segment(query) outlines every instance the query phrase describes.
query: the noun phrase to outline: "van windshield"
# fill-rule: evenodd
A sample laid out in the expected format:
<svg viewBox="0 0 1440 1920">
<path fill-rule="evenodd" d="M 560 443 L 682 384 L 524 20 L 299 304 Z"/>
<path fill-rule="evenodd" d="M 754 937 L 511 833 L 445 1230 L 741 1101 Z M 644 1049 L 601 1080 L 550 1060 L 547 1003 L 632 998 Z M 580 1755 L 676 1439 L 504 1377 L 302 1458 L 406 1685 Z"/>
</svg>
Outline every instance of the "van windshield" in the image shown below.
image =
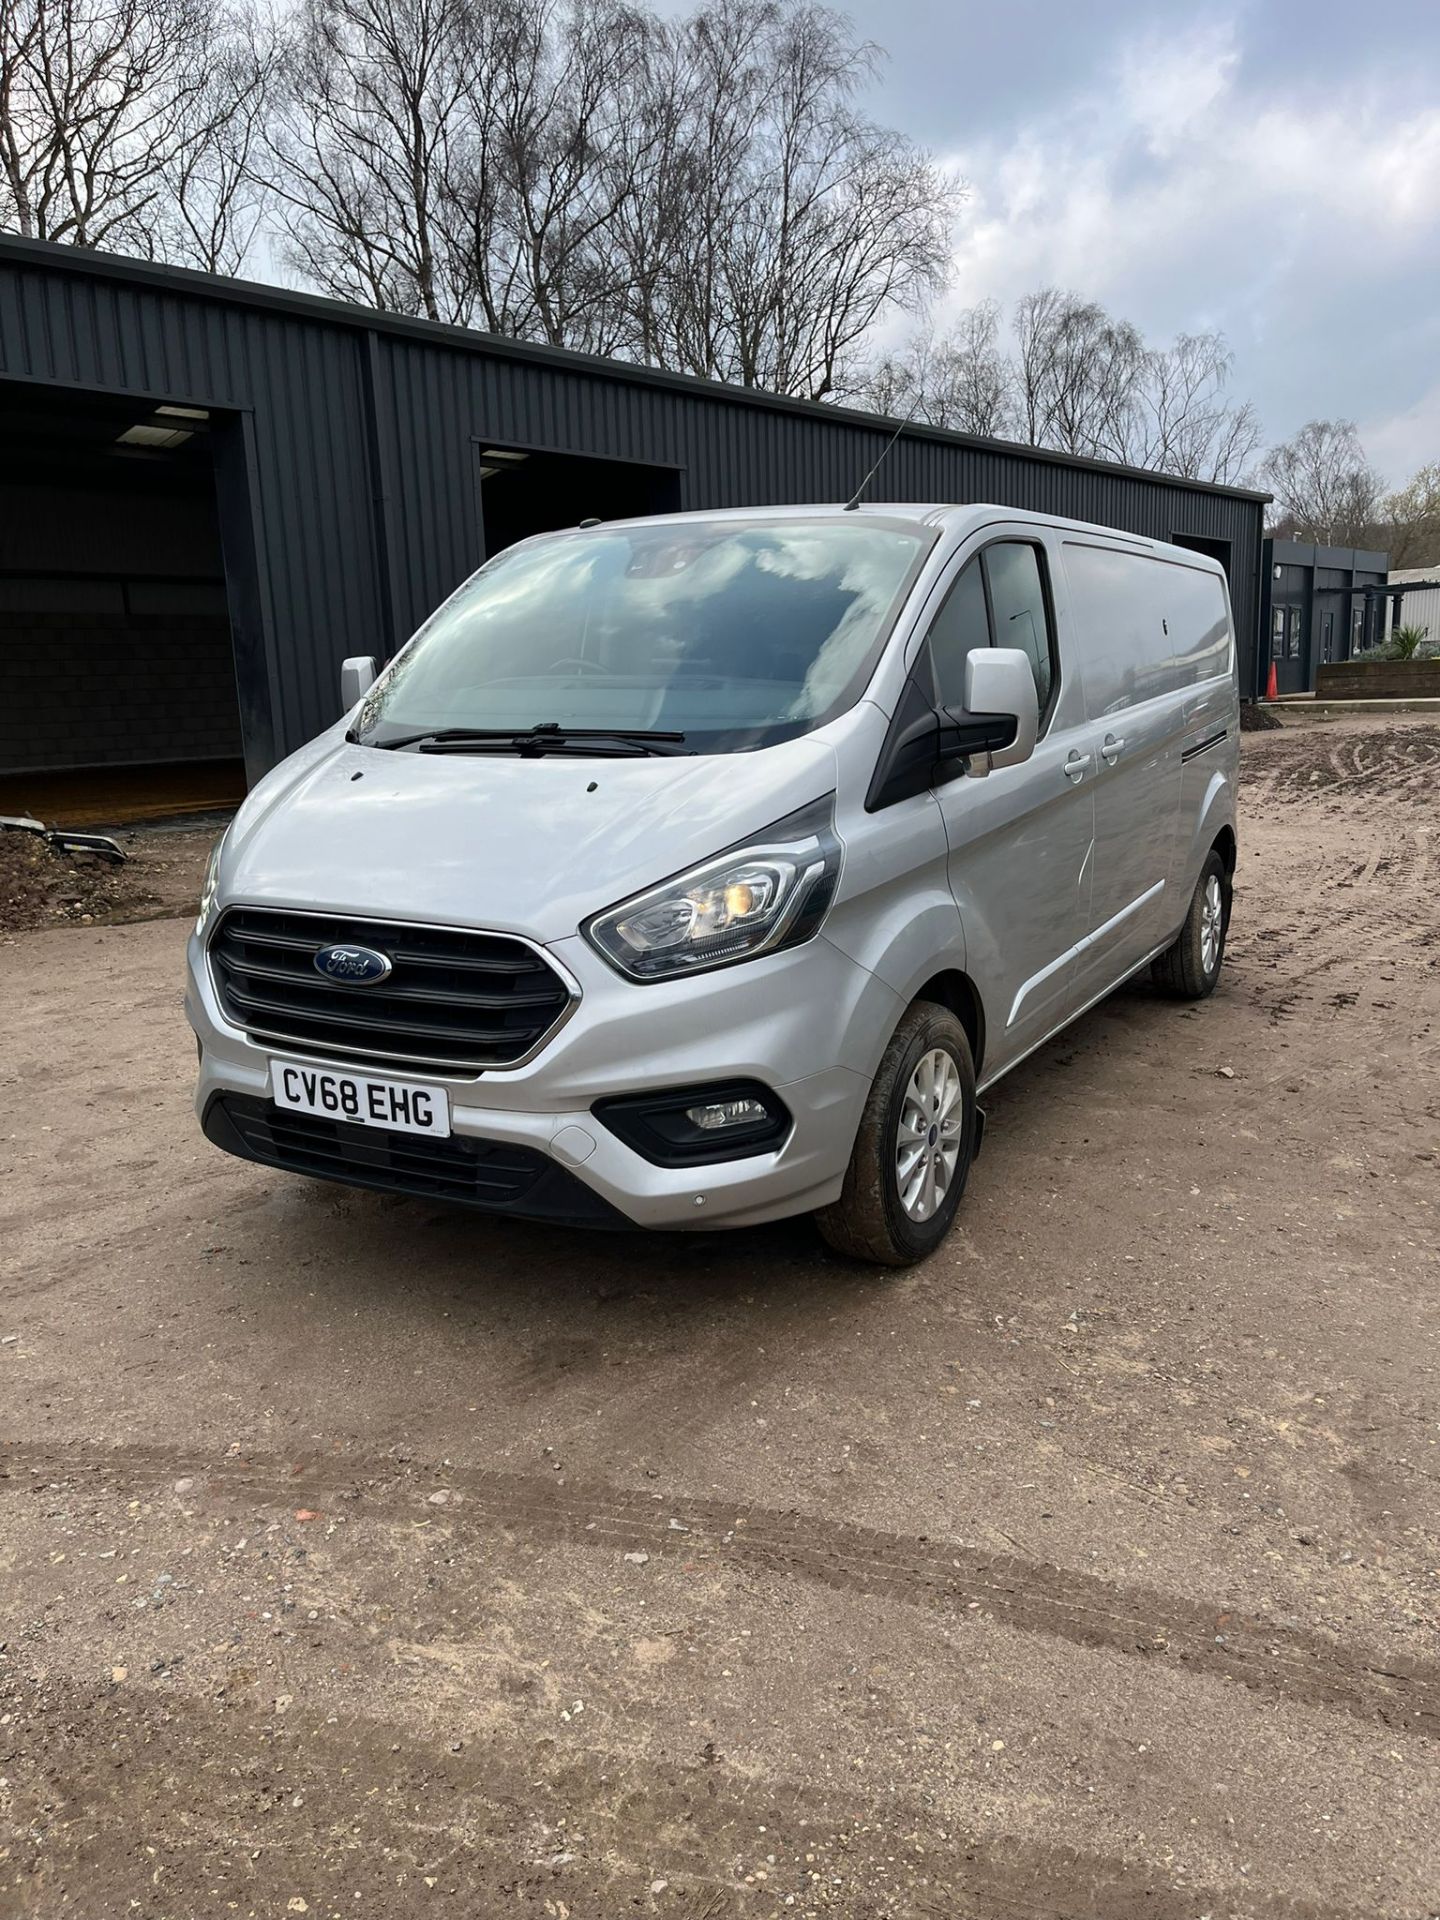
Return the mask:
<svg viewBox="0 0 1440 1920">
<path fill-rule="evenodd" d="M 376 683 L 361 707 L 352 736 L 373 746 L 407 744 L 428 733 L 523 734 L 535 729 L 683 736 L 681 751 L 728 752 L 770 745 L 813 729 L 853 705 L 875 664 L 899 605 L 936 535 L 913 522 L 852 518 L 648 523 L 563 533 L 499 554 L 442 606 Z"/>
</svg>

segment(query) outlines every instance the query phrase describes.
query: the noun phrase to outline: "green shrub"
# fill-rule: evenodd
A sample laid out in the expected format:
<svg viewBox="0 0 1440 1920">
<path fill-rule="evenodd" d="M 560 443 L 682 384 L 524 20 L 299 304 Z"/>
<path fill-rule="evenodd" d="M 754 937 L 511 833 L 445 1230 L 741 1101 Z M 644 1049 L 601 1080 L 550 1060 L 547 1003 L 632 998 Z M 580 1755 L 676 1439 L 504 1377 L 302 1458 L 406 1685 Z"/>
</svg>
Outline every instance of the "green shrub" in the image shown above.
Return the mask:
<svg viewBox="0 0 1440 1920">
<path fill-rule="evenodd" d="M 1398 627 L 1394 632 L 1392 642 L 1396 650 L 1395 657 L 1400 660 L 1412 660 L 1418 656 L 1428 637 L 1428 628 L 1411 623 Z"/>
<path fill-rule="evenodd" d="M 1429 629 L 1412 623 L 1397 628 L 1385 643 L 1358 657 L 1362 660 L 1383 663 L 1423 662 L 1438 659 L 1437 645 L 1429 640 Z"/>
</svg>

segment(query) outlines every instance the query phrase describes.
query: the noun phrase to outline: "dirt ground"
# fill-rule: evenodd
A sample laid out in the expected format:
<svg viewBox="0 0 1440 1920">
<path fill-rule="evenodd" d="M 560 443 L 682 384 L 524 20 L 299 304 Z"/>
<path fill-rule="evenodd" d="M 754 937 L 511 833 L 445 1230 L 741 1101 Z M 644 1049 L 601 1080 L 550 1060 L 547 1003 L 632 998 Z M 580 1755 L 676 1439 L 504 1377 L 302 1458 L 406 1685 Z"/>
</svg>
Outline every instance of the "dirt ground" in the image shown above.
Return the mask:
<svg viewBox="0 0 1440 1920">
<path fill-rule="evenodd" d="M 32 833 L 12 829 L 0 830 L 0 935 L 61 924 L 113 924 L 151 918 L 170 918 L 195 909 L 211 849 L 223 831 L 227 815 L 201 822 L 137 829 L 123 827 L 104 829 L 127 857 L 119 867 L 89 852 L 65 852 Z"/>
<path fill-rule="evenodd" d="M 1189 1011 L 1132 988 L 1097 1010 L 1003 1084 L 956 1234 L 927 1265 L 896 1278 L 827 1257 L 806 1222 L 733 1237 L 587 1237 L 309 1184 L 221 1157 L 193 1123 L 178 921 L 32 932 L 0 944 L 0 1912 L 5 1915 L 591 1917 L 933 1916 L 935 1920 L 1427 1920 L 1440 1904 L 1440 728 L 1375 720 L 1246 736 L 1243 840 L 1230 961 L 1218 995 Z"/>
</svg>

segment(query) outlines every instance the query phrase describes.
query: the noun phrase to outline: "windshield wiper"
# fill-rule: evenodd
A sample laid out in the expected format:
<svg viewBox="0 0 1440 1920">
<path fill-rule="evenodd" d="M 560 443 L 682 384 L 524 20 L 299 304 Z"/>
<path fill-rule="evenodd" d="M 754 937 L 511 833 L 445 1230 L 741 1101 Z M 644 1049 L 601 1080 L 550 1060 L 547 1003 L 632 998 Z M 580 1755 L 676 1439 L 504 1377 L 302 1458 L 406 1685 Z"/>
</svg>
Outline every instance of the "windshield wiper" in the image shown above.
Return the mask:
<svg viewBox="0 0 1440 1920">
<path fill-rule="evenodd" d="M 390 750 L 411 747 L 423 752 L 510 752 L 537 757 L 555 751 L 587 752 L 606 748 L 619 755 L 657 755 L 683 753 L 686 736 L 683 732 L 562 727 L 559 723 L 544 723 L 528 729 L 491 729 L 449 728 L 404 735 L 395 739 L 368 743 Z"/>
</svg>

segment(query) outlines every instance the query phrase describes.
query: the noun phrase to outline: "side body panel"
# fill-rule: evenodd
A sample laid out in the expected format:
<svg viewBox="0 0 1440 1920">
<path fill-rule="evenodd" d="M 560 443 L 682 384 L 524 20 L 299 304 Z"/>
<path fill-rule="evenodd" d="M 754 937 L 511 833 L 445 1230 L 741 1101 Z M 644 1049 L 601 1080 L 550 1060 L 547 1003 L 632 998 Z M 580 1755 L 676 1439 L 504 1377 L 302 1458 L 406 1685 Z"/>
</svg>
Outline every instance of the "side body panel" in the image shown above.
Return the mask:
<svg viewBox="0 0 1440 1920">
<path fill-rule="evenodd" d="M 980 1084 L 989 1085 L 1075 1016 L 1128 978 L 1173 937 L 1183 919 L 1204 857 L 1219 835 L 1234 832 L 1239 720 L 1233 629 L 1222 572 L 1192 554 L 1138 542 L 1102 529 L 988 515 L 967 522 L 938 554 L 872 685 L 871 698 L 888 712 L 953 581 L 979 548 L 1000 537 L 1043 544 L 1049 565 L 1060 667 L 1060 694 L 1034 757 L 1022 766 L 951 780 L 934 791 L 947 834 L 950 885 L 962 923 L 954 944 L 934 944 L 944 920 L 926 884 L 908 935 L 894 931 L 906 918 L 901 880 L 879 966 L 904 1005 L 933 973 L 952 963 L 967 973 L 980 998 L 987 1039 Z M 1076 542 L 1129 553 L 1151 583 L 1142 594 L 1118 601 L 1109 628 L 1110 663 L 1089 661 L 1066 566 L 1066 547 Z M 843 944 L 866 964 L 870 935 L 852 931 Z M 1159 640 L 1143 657 L 1138 642 L 1146 622 L 1158 623 Z M 893 850 L 898 882 L 911 863 L 898 845 Z"/>
<path fill-rule="evenodd" d="M 999 1074 L 1065 1018 L 1075 1003 L 1075 947 L 1089 925 L 1091 852 L 1094 828 L 1093 784 L 1077 761 L 1084 752 L 1087 723 L 1082 684 L 1060 623 L 1058 692 L 1034 755 L 1023 764 L 950 780 L 936 790 L 949 842 L 949 879 L 964 929 L 967 969 L 984 1006 L 987 1037 L 984 1077 Z M 980 546 L 1012 538 L 1043 547 L 1053 587 L 1057 570 L 1057 539 L 1052 529 L 1020 521 L 995 521 L 963 545 L 932 597 L 932 617 L 950 583 Z"/>
<path fill-rule="evenodd" d="M 1067 539 L 1065 550 L 1071 633 L 1082 660 L 1096 756 L 1096 838 L 1092 928 L 1080 961 L 1077 985 L 1081 1004 L 1088 1004 L 1126 978 L 1172 938 L 1185 918 L 1203 857 L 1224 826 L 1234 827 L 1234 774 L 1238 761 L 1238 700 L 1232 620 L 1223 577 L 1217 568 L 1167 548 L 1147 552 L 1092 536 Z M 1193 764 L 1212 755 L 1209 772 Z M 1211 790 L 1210 770 L 1221 776 Z"/>
<path fill-rule="evenodd" d="M 1228 591 L 1223 578 L 1215 577 L 1225 617 L 1223 637 L 1205 636 L 1207 673 L 1196 675 L 1185 694 L 1180 752 L 1180 790 L 1168 893 L 1169 909 L 1161 935 L 1167 943 L 1184 921 L 1205 857 L 1223 833 L 1235 844 L 1240 753 L 1240 709 L 1237 670 L 1237 646 Z"/>
<path fill-rule="evenodd" d="M 1122 543 L 1075 536 L 1064 543 L 1068 625 L 1081 665 L 1090 723 L 1097 813 L 1091 934 L 1078 971 L 1081 999 L 1087 999 L 1140 964 L 1177 920 L 1172 894 L 1181 785 L 1181 756 L 1189 705 L 1197 685 L 1223 671 L 1228 646 L 1228 613 L 1217 574 Z"/>
</svg>

